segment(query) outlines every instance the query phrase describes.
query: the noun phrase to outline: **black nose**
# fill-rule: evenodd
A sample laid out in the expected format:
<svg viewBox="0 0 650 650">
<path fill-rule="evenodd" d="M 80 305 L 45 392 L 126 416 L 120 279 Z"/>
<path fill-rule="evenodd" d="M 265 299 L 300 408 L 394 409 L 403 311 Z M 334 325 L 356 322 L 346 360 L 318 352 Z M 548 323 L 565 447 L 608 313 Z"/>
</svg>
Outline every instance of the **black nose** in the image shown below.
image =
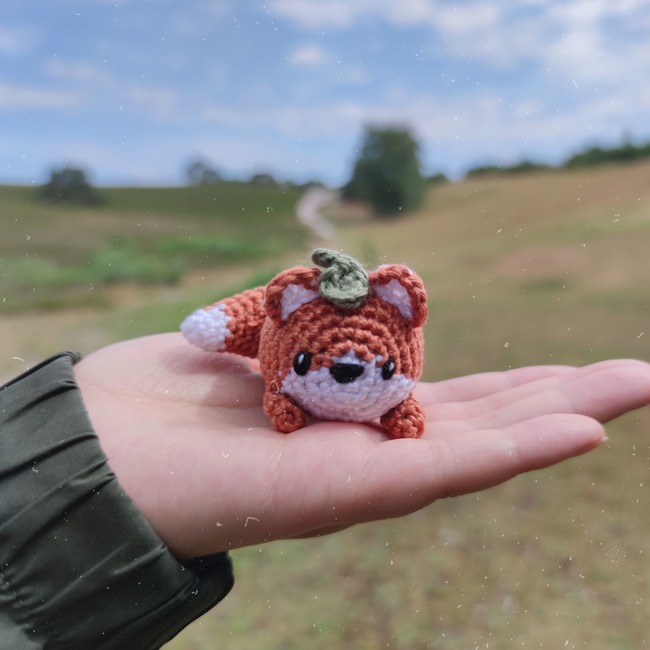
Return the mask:
<svg viewBox="0 0 650 650">
<path fill-rule="evenodd" d="M 341 363 L 336 363 L 331 366 L 329 370 L 334 379 L 339 383 L 351 383 L 362 374 L 364 370 L 363 366 L 357 364 Z"/>
</svg>

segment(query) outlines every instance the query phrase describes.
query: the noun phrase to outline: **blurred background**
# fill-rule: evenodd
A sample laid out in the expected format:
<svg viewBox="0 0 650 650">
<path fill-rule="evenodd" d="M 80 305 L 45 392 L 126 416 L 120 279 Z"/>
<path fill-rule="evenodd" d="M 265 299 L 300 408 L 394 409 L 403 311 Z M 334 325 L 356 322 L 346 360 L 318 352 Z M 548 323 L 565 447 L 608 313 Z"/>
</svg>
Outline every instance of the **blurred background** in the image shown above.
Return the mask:
<svg viewBox="0 0 650 650">
<path fill-rule="evenodd" d="M 585 364 L 608 357 L 649 357 L 650 155 L 650 5 L 642 0 L 535 0 L 269 1 L 74 0 L 3 0 L 0 12 L 0 378 L 7 379 L 48 355 L 67 348 L 86 353 L 120 339 L 171 330 L 194 308 L 267 280 L 284 267 L 307 262 L 313 245 L 342 249 L 371 266 L 386 262 L 407 263 L 423 277 L 429 294 L 425 379 L 430 380 L 532 364 Z M 276 543 L 234 552 L 237 584 L 231 596 L 167 645 L 171 650 L 331 648 L 379 649 L 552 648 L 637 649 L 650 643 L 646 612 L 650 601 L 650 414 L 644 409 L 609 425 L 609 443 L 591 454 L 476 495 L 444 501 L 403 519 L 360 526 L 325 539 Z"/>
</svg>

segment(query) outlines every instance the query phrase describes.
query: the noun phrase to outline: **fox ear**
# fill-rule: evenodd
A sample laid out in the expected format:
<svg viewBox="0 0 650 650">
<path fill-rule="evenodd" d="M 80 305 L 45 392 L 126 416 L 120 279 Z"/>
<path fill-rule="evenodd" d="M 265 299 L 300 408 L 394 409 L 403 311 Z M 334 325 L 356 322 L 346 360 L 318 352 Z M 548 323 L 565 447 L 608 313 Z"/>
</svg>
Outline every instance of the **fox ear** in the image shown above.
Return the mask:
<svg viewBox="0 0 650 650">
<path fill-rule="evenodd" d="M 426 320 L 428 312 L 426 294 L 422 280 L 408 267 L 401 265 L 385 265 L 380 267 L 374 272 L 370 274 L 369 278 L 375 294 L 381 299 L 394 305 L 413 328 L 423 326 Z"/>
<path fill-rule="evenodd" d="M 267 316 L 278 325 L 282 324 L 293 312 L 301 306 L 319 297 L 318 282 L 320 271 L 315 268 L 296 267 L 283 272 L 278 275 L 267 285 L 265 295 L 265 308 Z"/>
</svg>

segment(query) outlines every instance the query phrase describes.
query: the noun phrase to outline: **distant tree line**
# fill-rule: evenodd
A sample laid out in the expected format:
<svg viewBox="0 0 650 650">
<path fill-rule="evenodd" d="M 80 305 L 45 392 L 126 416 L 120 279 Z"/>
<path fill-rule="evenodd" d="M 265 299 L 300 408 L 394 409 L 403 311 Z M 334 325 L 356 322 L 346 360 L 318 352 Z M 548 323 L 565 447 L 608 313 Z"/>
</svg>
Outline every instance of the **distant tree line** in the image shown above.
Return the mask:
<svg viewBox="0 0 650 650">
<path fill-rule="evenodd" d="M 549 165 L 526 160 L 509 166 L 505 166 L 496 164 L 490 164 L 473 167 L 468 170 L 465 175 L 466 178 L 473 178 L 490 175 L 501 174 L 506 175 L 536 171 L 541 171 L 553 168 Z"/>
<path fill-rule="evenodd" d="M 592 146 L 583 151 L 573 155 L 559 165 L 555 166 L 527 160 L 508 166 L 491 164 L 473 167 L 466 172 L 465 178 L 474 178 L 486 175 L 505 174 L 512 174 L 553 169 L 576 169 L 631 162 L 650 158 L 650 142 L 642 145 L 636 145 L 626 140 L 623 144 L 613 147 Z"/>
<path fill-rule="evenodd" d="M 442 173 L 426 176 L 422 173 L 419 144 L 409 128 L 390 126 L 386 127 L 366 126 L 349 181 L 340 189 L 343 199 L 366 202 L 378 216 L 390 217 L 416 210 L 422 203 L 427 187 L 448 182 L 448 178 Z M 557 166 L 526 160 L 507 166 L 492 164 L 473 167 L 466 172 L 466 179 L 498 174 L 513 174 L 554 169 L 574 169 L 629 162 L 650 158 L 650 143 L 636 145 L 626 140 L 619 146 L 609 148 L 593 146 L 568 158 L 565 162 Z M 52 169 L 48 182 L 39 188 L 41 197 L 49 202 L 94 205 L 103 202 L 102 194 L 90 183 L 86 170 L 69 166 Z M 195 158 L 185 166 L 185 181 L 190 186 L 200 186 L 226 182 L 219 170 L 204 159 Z M 293 183 L 279 183 L 270 173 L 256 172 L 247 182 L 260 186 L 293 186 Z M 316 180 L 300 186 L 307 187 L 320 184 Z"/>
<path fill-rule="evenodd" d="M 191 161 L 185 168 L 185 175 L 186 183 L 191 186 L 210 185 L 224 180 L 223 175 L 210 163 L 203 159 L 198 158 Z M 248 182 L 255 185 L 280 185 L 270 173 L 262 172 L 256 172 L 250 178 Z"/>
<path fill-rule="evenodd" d="M 643 159 L 650 157 L 650 142 L 643 145 L 635 145 L 626 141 L 623 145 L 609 149 L 596 146 L 588 149 L 569 158 L 563 165 L 566 168 L 576 168 L 618 163 L 631 162 Z"/>
<path fill-rule="evenodd" d="M 203 185 L 212 184 L 222 180 L 222 175 L 209 163 L 202 159 L 194 159 L 185 167 L 185 176 L 186 180 L 189 185 Z"/>
<path fill-rule="evenodd" d="M 228 182 L 220 171 L 209 162 L 201 158 L 197 158 L 190 161 L 186 166 L 184 171 L 185 181 L 188 186 L 198 186 L 209 185 L 221 182 Z M 310 181 L 299 185 L 289 182 L 282 182 L 276 179 L 270 172 L 259 171 L 253 173 L 246 182 L 258 186 L 304 186 L 319 185 L 319 181 Z"/>
<path fill-rule="evenodd" d="M 52 203 L 86 205 L 97 205 L 103 203 L 105 198 L 99 190 L 93 186 L 89 179 L 89 173 L 81 167 L 64 166 L 51 169 L 49 180 L 37 189 L 41 199 Z M 310 181 L 300 184 L 277 181 L 272 174 L 265 172 L 257 172 L 252 174 L 248 180 L 240 181 L 226 180 L 218 170 L 209 163 L 201 159 L 195 159 L 185 166 L 184 171 L 186 185 L 194 187 L 213 185 L 218 183 L 241 182 L 257 186 L 276 187 L 294 187 L 305 188 L 321 184 L 317 181 Z"/>
</svg>

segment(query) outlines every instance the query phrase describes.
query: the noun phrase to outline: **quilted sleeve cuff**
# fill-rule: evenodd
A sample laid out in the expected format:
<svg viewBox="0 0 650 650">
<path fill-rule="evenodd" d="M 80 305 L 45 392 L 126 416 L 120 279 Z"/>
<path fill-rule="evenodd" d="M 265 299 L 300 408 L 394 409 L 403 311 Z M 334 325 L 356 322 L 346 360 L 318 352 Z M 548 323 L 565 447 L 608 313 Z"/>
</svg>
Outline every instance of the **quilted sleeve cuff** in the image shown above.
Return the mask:
<svg viewBox="0 0 650 650">
<path fill-rule="evenodd" d="M 63 353 L 42 363 L 0 388 L 0 613 L 14 625 L 17 632 L 42 648 L 94 648 L 100 650 L 131 648 L 159 648 L 192 621 L 219 602 L 234 585 L 230 558 L 222 553 L 181 563 L 167 548 L 119 484 L 93 430 L 74 377 L 72 365 L 80 359 L 75 353 Z"/>
</svg>

